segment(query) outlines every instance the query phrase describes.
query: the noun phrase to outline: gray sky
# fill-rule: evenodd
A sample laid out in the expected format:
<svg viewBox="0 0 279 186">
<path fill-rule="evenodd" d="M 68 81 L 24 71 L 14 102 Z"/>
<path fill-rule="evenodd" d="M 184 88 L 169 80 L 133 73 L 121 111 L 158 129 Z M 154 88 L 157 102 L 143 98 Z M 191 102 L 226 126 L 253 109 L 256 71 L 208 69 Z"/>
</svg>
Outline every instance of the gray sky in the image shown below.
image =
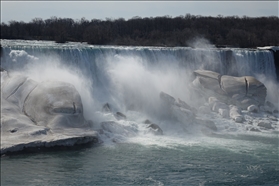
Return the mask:
<svg viewBox="0 0 279 186">
<path fill-rule="evenodd" d="M 278 16 L 278 10 L 279 8 L 278 1 L 127 1 L 85 1 L 81 2 L 75 1 L 26 1 L 1 1 L 1 22 L 7 23 L 12 20 L 28 22 L 36 17 L 38 18 L 47 19 L 53 16 L 64 18 L 80 19 L 80 18 L 84 17 L 89 20 L 93 19 L 118 18 L 122 18 L 129 19 L 135 16 L 146 17 L 155 17 L 168 15 L 174 17 L 190 13 L 191 15 L 214 16 L 220 15 L 227 16 L 231 16 L 236 15 L 240 17 L 245 15 L 250 17 L 273 16 Z"/>
</svg>

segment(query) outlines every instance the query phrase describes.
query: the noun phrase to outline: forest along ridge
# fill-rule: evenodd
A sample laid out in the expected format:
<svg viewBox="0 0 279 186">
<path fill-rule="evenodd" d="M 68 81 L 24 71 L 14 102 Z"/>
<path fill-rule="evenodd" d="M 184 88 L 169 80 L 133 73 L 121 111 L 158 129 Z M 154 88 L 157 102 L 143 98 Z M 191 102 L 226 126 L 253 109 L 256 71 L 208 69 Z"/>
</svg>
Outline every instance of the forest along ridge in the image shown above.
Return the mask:
<svg viewBox="0 0 279 186">
<path fill-rule="evenodd" d="M 251 17 L 245 16 L 241 17 L 235 16 L 224 16 L 220 15 L 216 17 L 206 16 L 199 16 L 187 14 L 175 17 L 166 16 L 156 17 L 147 17 L 143 18 L 136 16 L 130 19 L 118 18 L 117 19 L 109 18 L 102 20 L 95 19 L 89 20 L 85 18 L 74 20 L 70 18 L 60 18 L 54 16 L 48 19 L 35 18 L 29 22 L 21 22 L 12 20 L 8 23 L 1 23 L 1 38 L 4 39 L 44 40 L 55 41 L 59 43 L 71 42 L 86 42 L 95 45 L 118 45 L 141 46 L 192 46 L 194 42 L 195 38 L 205 38 L 213 45 L 222 47 L 225 46 L 247 48 L 253 48 L 267 46 L 279 46 L 279 18 L 275 16 L 265 17 Z"/>
</svg>

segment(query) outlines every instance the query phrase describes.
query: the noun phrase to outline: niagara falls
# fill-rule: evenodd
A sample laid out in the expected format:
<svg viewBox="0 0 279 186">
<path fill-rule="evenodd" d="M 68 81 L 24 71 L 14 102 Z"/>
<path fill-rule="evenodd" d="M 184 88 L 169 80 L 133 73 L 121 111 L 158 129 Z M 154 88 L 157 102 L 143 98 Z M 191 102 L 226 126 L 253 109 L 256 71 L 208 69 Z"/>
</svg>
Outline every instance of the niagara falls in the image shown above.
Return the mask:
<svg viewBox="0 0 279 186">
<path fill-rule="evenodd" d="M 179 172 L 189 170 L 190 174 L 197 174 L 207 166 L 208 160 L 212 161 L 206 175 L 223 173 L 224 169 L 229 172 L 236 169 L 239 180 L 253 181 L 260 174 L 277 177 L 278 169 L 276 163 L 278 159 L 278 88 L 272 51 L 264 50 L 201 48 L 179 47 L 172 48 L 160 47 L 139 47 L 95 46 L 77 43 L 57 44 L 53 42 L 32 42 L 20 40 L 2 40 L 1 44 L 3 48 L 1 80 L 2 100 L 2 124 L 1 153 L 26 149 L 79 144 L 93 142 L 90 146 L 80 151 L 63 152 L 64 154 L 85 153 L 91 156 L 90 161 L 95 162 L 95 151 L 107 152 L 103 167 L 114 159 L 116 153 L 124 164 L 139 158 L 144 163 L 139 166 L 151 166 L 158 163 L 163 168 L 175 175 Z M 230 79 L 227 83 L 231 90 L 233 96 L 228 96 L 228 89 L 217 97 L 220 86 L 218 82 L 226 78 Z M 243 76 L 259 78 L 250 82 L 248 94 L 244 79 L 232 86 L 234 78 Z M 19 106 L 18 112 L 23 111 L 22 116 L 13 113 L 12 107 L 5 103 L 4 99 Z M 241 100 L 228 100 L 237 94 L 240 98 L 242 93 L 246 102 L 249 92 L 252 98 L 246 103 Z M 68 115 L 76 109 L 83 113 L 84 118 Z M 145 183 L 157 183 L 156 178 L 145 175 L 149 179 L 141 180 Z M 236 120 L 231 107 L 237 107 L 237 116 L 241 117 L 241 121 Z M 59 97 L 59 91 L 51 91 L 57 86 L 64 91 L 63 96 Z M 182 158 L 185 164 L 179 165 L 175 158 Z M 64 157 L 61 153 L 49 155 L 55 158 Z M 230 176 L 224 173 L 221 177 L 229 182 Z M 198 161 L 200 168 L 194 167 L 193 161 Z M 230 165 L 235 168 L 224 167 L 220 170 L 217 168 Z M 64 100 L 70 104 L 63 107 Z M 136 170 L 141 169 L 138 165 L 134 165 Z M 55 119 L 59 113 L 62 119 Z M 46 156 L 40 153 L 32 156 Z M 169 157 L 172 165 L 167 165 Z M 72 91 L 76 91 L 73 96 L 69 95 Z M 253 94 L 253 86 L 257 89 Z M 31 117 L 30 122 L 24 121 Z M 223 80 L 223 90 L 226 82 Z M 139 156 L 134 158 L 134 152 Z M 214 81 L 214 74 L 216 78 L 216 85 Z M 53 108 L 43 109 L 48 106 Z M 184 152 L 187 158 L 183 157 Z"/>
<path fill-rule="evenodd" d="M 279 17 L 273 12 L 276 3 L 253 2 L 259 12 L 252 11 L 248 2 L 82 2 L 67 2 L 71 9 L 67 15 L 65 2 L 32 2 L 19 2 L 13 3 L 4 1 L 1 22 L 1 178 L 1 185 L 96 185 L 105 186 L 116 185 L 197 186 L 238 185 L 257 186 L 279 186 L 279 41 L 278 29 Z M 198 7 L 196 15 L 185 14 L 186 7 L 193 9 Z M 201 8 L 212 6 L 213 12 Z M 269 9 L 269 13 L 264 14 L 262 7 Z M 239 6 L 248 8 L 244 13 Z"/>
</svg>

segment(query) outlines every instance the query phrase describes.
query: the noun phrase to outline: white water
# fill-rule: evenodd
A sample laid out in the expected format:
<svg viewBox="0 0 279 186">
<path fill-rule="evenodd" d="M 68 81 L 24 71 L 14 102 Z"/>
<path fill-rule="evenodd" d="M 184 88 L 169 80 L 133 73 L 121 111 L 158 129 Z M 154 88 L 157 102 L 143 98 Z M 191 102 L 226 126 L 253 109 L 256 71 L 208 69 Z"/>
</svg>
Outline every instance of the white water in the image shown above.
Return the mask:
<svg viewBox="0 0 279 186">
<path fill-rule="evenodd" d="M 204 102 L 191 92 L 190 83 L 192 79 L 191 74 L 194 70 L 201 69 L 213 70 L 223 74 L 239 76 L 250 75 L 259 78 L 268 88 L 268 100 L 274 103 L 278 102 L 278 86 L 275 82 L 276 76 L 272 53 L 268 51 L 233 49 L 197 48 L 198 49 L 180 47 L 174 48 L 146 47 L 92 46 L 78 43 L 56 44 L 52 42 L 28 41 L 16 41 L 2 40 L 4 55 L 1 59 L 1 66 L 10 73 L 21 73 L 39 82 L 49 79 L 63 81 L 73 84 L 81 95 L 84 109 L 85 118 L 94 122 L 94 129 L 100 130 L 100 122 L 113 120 L 119 123 L 128 133 L 116 129 L 111 133 L 100 134 L 103 141 L 109 144 L 111 140 L 121 142 L 127 141 L 141 143 L 146 145 L 151 144 L 174 146 L 180 144 L 196 144 L 197 140 L 192 143 L 191 137 L 185 140 L 185 136 L 201 136 L 199 144 L 206 142 L 202 133 L 194 128 L 189 127 L 190 123 L 179 123 L 166 116 L 160 106 L 159 93 L 162 91 L 182 100 L 196 108 Z M 214 121 L 222 135 L 233 132 L 233 134 L 247 134 L 245 125 L 236 123 L 232 121 L 223 119 L 214 115 L 208 116 L 200 116 Z M 159 137 L 148 134 L 146 126 L 143 122 L 146 118 L 160 126 L 164 132 L 164 137 Z M 117 121 L 112 114 L 105 114 L 101 112 L 102 106 L 105 102 L 110 104 L 114 113 L 119 111 L 127 115 L 127 120 Z M 218 144 L 222 144 L 222 140 L 218 140 Z M 132 139 L 130 134 L 135 134 Z"/>
</svg>

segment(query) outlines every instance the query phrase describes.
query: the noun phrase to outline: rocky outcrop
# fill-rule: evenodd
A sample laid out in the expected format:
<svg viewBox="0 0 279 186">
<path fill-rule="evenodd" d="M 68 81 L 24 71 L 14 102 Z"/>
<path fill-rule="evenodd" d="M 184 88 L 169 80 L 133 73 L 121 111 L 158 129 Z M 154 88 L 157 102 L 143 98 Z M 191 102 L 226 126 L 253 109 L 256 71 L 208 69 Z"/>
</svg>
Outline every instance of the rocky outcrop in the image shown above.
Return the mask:
<svg viewBox="0 0 279 186">
<path fill-rule="evenodd" d="M 148 134 L 159 135 L 163 135 L 163 130 L 156 124 L 147 119 L 142 123 L 147 124 L 147 130 L 148 128 L 147 132 Z"/>
<path fill-rule="evenodd" d="M 253 112 L 258 113 L 259 111 L 259 107 L 255 105 L 251 105 L 246 109 L 250 112 Z"/>
<path fill-rule="evenodd" d="M 217 131 L 217 128 L 214 122 L 210 120 L 198 119 L 195 120 L 197 124 L 203 127 L 205 127 L 212 130 L 213 131 Z"/>
<path fill-rule="evenodd" d="M 103 105 L 102 110 L 103 113 L 110 113 L 111 112 L 111 108 L 109 104 L 110 103 L 107 103 Z"/>
<path fill-rule="evenodd" d="M 247 109 L 247 107 L 251 105 L 255 105 L 260 106 L 265 104 L 266 92 L 266 88 L 263 83 L 262 83 L 255 78 L 250 76 L 238 77 L 229 76 L 220 74 L 215 72 L 204 70 L 198 70 L 194 72 L 195 78 L 193 85 L 202 89 L 201 93 L 207 98 L 212 96 L 217 97 L 217 99 L 229 105 L 232 104 L 240 107 L 243 109 Z"/>
<path fill-rule="evenodd" d="M 210 114 L 211 113 L 211 109 L 209 105 L 203 105 L 198 108 L 198 113 L 205 114 Z"/>
<path fill-rule="evenodd" d="M 266 101 L 265 105 L 260 107 L 260 111 L 261 110 L 270 114 L 275 113 L 276 114 L 277 113 L 278 115 L 278 111 L 279 107 L 278 109 L 275 105 L 268 101 Z"/>
<path fill-rule="evenodd" d="M 209 112 L 210 112 L 209 106 L 204 106 L 204 107 L 197 110 L 178 98 L 177 102 L 176 99 L 169 95 L 161 91 L 160 96 L 163 107 L 166 107 L 171 117 L 181 123 L 187 126 L 198 126 L 204 128 L 211 129 L 209 130 L 217 131 L 217 127 L 216 127 L 215 123 L 209 120 L 204 120 L 196 118 L 196 114 L 198 111 Z M 220 109 L 216 107 L 224 108 L 221 106 L 223 106 L 221 102 L 218 102 L 218 105 L 214 105 L 216 108 L 216 110 Z M 216 104 L 218 100 L 216 98 Z M 228 106 L 225 107 L 228 108 Z"/>
<path fill-rule="evenodd" d="M 119 135 L 123 136 L 130 137 L 136 136 L 136 133 L 132 127 L 123 125 L 114 121 L 104 121 L 106 122 L 101 122 L 101 126 L 103 130 L 110 133 L 115 135 Z"/>
<path fill-rule="evenodd" d="M 229 114 L 231 119 L 232 119 L 236 122 L 239 123 L 243 122 L 244 119 L 241 113 L 241 109 L 236 106 L 231 105 L 230 108 Z"/>
<path fill-rule="evenodd" d="M 109 113 L 113 114 L 114 118 L 118 120 L 125 120 L 127 119 L 126 115 L 121 112 L 118 111 L 114 113 L 113 113 L 112 109 L 113 110 L 111 105 L 109 103 L 105 103 L 107 104 L 104 104 L 102 108 L 102 112 L 106 114 Z"/>
<path fill-rule="evenodd" d="M 147 128 L 148 128 L 148 133 L 151 133 L 155 135 L 163 135 L 163 131 L 157 124 L 151 123 L 153 124 L 149 124 Z"/>
<path fill-rule="evenodd" d="M 182 123 L 192 123 L 195 118 L 195 114 L 196 110 L 192 109 L 189 105 L 179 99 L 177 101 L 171 96 L 163 92 L 160 93 L 161 104 L 163 108 L 170 117 L 175 119 Z"/>
<path fill-rule="evenodd" d="M 98 139 L 96 131 L 91 130 L 90 123 L 84 119 L 81 99 L 79 94 L 72 84 L 56 81 L 46 81 L 39 83 L 20 75 L 16 76 L 5 76 L 1 85 L 1 94 L 2 92 L 1 103 L 1 154 L 18 151 L 30 148 L 52 147 L 55 146 L 70 146 L 92 142 L 96 143 Z"/>
<path fill-rule="evenodd" d="M 267 131 L 268 130 L 272 131 L 278 129 L 278 106 L 270 102 L 265 100 L 266 94 L 266 88 L 263 84 L 253 77 L 247 76 L 242 77 L 222 76 L 219 74 L 214 72 L 202 70 L 199 70 L 194 72 L 195 76 L 193 83 L 196 92 L 204 98 L 209 100 L 198 108 L 198 116 L 210 115 L 213 112 L 217 113 L 220 117 L 232 120 L 239 126 L 239 124 L 245 126 L 248 131 L 255 132 Z"/>
<path fill-rule="evenodd" d="M 270 122 L 266 121 L 260 121 L 258 124 L 258 126 L 263 128 L 266 129 L 274 129 L 271 124 Z"/>
<path fill-rule="evenodd" d="M 124 114 L 120 112 L 116 112 L 114 115 L 117 120 L 125 120 L 127 118 L 125 114 L 124 116 Z"/>
</svg>

